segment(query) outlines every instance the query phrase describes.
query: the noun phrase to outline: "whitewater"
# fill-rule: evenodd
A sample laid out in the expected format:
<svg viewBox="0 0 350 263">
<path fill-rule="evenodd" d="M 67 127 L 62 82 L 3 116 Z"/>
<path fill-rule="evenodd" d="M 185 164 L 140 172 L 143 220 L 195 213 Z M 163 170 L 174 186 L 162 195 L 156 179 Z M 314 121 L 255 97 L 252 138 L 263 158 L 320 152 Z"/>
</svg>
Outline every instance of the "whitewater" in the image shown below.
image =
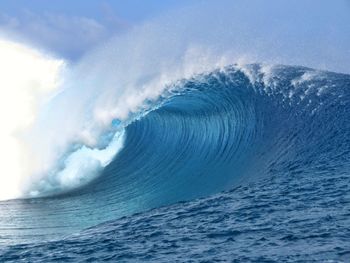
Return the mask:
<svg viewBox="0 0 350 263">
<path fill-rule="evenodd" d="M 239 8 L 234 11 L 215 5 L 205 12 L 196 6 L 166 15 L 133 28 L 128 32 L 112 38 L 89 51 L 79 60 L 71 61 L 35 45 L 0 36 L 0 88 L 1 149 L 0 200 L 0 262 L 49 262 L 54 261 L 77 262 L 95 261 L 166 262 L 170 261 L 219 262 L 348 262 L 350 255 L 349 244 L 350 186 L 350 79 L 345 54 L 334 51 L 346 44 L 350 35 L 340 40 L 331 38 L 322 43 L 312 35 L 310 28 L 289 28 L 283 22 L 277 26 L 264 5 L 256 3 L 267 10 L 262 32 L 253 31 L 257 22 L 250 22 L 256 11 Z M 320 28 L 332 22 L 342 22 L 342 11 L 336 15 L 327 14 Z M 283 42 L 271 36 L 280 34 L 279 27 L 291 34 Z M 309 42 L 299 45 L 300 37 L 310 33 Z M 214 14 L 221 18 L 210 23 L 203 18 Z M 301 24 L 313 18 L 301 11 Z M 283 7 L 280 15 L 287 14 L 290 10 Z M 275 9 L 282 8 L 276 1 Z"/>
</svg>

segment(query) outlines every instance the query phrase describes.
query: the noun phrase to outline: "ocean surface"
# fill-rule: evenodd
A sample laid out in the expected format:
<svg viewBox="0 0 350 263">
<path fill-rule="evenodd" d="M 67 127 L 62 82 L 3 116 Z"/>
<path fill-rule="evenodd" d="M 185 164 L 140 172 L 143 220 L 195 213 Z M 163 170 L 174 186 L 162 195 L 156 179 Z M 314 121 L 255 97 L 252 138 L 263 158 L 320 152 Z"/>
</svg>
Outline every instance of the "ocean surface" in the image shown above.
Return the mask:
<svg viewBox="0 0 350 263">
<path fill-rule="evenodd" d="M 145 101 L 146 107 L 126 121 L 114 120 L 113 140 L 119 142 L 120 149 L 109 164 L 89 183 L 68 191 L 52 191 L 40 197 L 0 201 L 0 262 L 92 262 L 101 261 L 124 262 L 350 262 L 350 75 L 323 71 L 297 66 L 250 64 L 245 66 L 231 65 L 174 82 L 155 100 Z"/>
</svg>

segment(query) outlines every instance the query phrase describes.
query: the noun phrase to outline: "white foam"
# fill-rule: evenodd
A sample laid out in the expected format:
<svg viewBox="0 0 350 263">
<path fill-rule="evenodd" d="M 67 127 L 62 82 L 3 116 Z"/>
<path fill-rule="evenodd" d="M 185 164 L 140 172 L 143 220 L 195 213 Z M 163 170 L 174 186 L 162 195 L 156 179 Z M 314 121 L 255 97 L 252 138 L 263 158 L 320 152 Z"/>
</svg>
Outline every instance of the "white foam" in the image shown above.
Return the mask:
<svg viewBox="0 0 350 263">
<path fill-rule="evenodd" d="M 64 64 L 62 60 L 51 58 L 32 49 L 19 44 L 8 41 L 0 40 L 0 70 L 1 74 L 0 83 L 1 90 L 0 103 L 0 118 L 1 122 L 0 135 L 0 152 L 1 164 L 0 187 L 0 200 L 15 198 L 21 196 L 21 180 L 29 173 L 35 169 L 35 165 L 31 156 L 31 153 L 24 142 L 19 135 L 29 129 L 35 120 L 36 113 L 40 104 L 44 102 L 44 97 L 54 90 L 58 85 L 58 76 L 60 71 Z"/>
<path fill-rule="evenodd" d="M 105 149 L 90 148 L 85 145 L 83 145 L 71 153 L 68 154 L 63 160 L 62 167 L 56 171 L 52 171 L 49 176 L 42 177 L 40 181 L 36 181 L 31 188 L 29 194 L 32 197 L 53 193 L 68 191 L 88 183 L 97 177 L 103 168 L 107 166 L 123 146 L 125 137 L 125 133 L 123 130 L 116 133 L 110 144 Z"/>
</svg>

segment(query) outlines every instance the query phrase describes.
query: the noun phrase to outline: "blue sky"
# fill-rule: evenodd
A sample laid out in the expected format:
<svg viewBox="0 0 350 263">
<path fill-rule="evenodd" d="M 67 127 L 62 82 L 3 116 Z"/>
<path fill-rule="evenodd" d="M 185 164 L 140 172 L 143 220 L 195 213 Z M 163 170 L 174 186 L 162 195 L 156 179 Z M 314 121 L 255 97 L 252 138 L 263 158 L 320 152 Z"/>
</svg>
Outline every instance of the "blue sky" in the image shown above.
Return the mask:
<svg viewBox="0 0 350 263">
<path fill-rule="evenodd" d="M 23 42 L 28 42 L 37 47 L 53 52 L 70 59 L 74 59 L 78 58 L 87 50 L 112 36 L 125 31 L 134 26 L 170 10 L 196 2 L 201 2 L 198 0 L 189 1 L 181 0 L 150 0 L 146 1 L 138 0 L 130 0 L 126 1 L 120 0 L 106 0 L 102 1 L 98 0 L 49 0 L 2 0 L 0 3 L 0 34 L 7 38 Z"/>
<path fill-rule="evenodd" d="M 157 38 L 167 37 L 178 46 L 190 46 L 194 43 L 205 44 L 211 49 L 234 50 L 244 53 L 258 53 L 257 59 L 273 61 L 273 57 L 283 57 L 288 59 L 276 59 L 275 62 L 292 63 L 302 63 L 320 68 L 348 72 L 350 67 L 350 0 L 182 0 L 39 0 L 0 0 L 0 37 L 26 43 L 69 60 L 78 60 L 92 49 L 108 41 L 115 36 L 121 35 L 152 21 L 154 31 L 164 32 Z M 146 29 L 139 41 L 144 42 L 150 41 Z M 305 58 L 297 60 L 293 58 Z"/>
<path fill-rule="evenodd" d="M 37 13 L 63 13 L 67 15 L 76 15 L 101 19 L 107 13 L 111 12 L 123 19 L 130 22 L 137 22 L 149 17 L 157 14 L 165 10 L 188 4 L 190 2 L 199 2 L 201 1 L 189 0 L 128 0 L 73 0 L 24 0 L 2 0 L 0 3 L 0 10 L 4 13 L 17 16 L 21 14 L 24 11 L 29 11 Z"/>
</svg>

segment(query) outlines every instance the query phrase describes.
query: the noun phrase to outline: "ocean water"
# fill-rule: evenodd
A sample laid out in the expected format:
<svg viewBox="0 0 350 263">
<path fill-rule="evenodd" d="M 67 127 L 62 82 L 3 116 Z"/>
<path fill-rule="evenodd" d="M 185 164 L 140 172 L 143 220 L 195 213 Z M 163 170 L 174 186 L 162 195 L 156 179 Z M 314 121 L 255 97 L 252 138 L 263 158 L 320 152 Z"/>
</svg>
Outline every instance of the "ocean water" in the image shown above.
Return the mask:
<svg viewBox="0 0 350 263">
<path fill-rule="evenodd" d="M 123 262 L 348 262 L 350 256 L 349 241 L 349 204 L 350 200 L 349 189 L 349 178 L 347 174 L 331 177 L 321 173 L 315 179 L 313 174 L 292 173 L 288 174 L 280 174 L 264 180 L 205 198 L 164 207 L 107 222 L 53 242 L 40 242 L 32 244 L 16 245 L 1 249 L 2 261 L 17 262 L 23 261 L 36 262 L 93 262 L 100 261 Z"/>
<path fill-rule="evenodd" d="M 0 259 L 5 262 L 49 262 L 53 261 L 76 262 L 96 261 L 129 262 L 149 261 L 158 262 L 348 262 L 350 258 L 350 196 L 349 192 L 350 140 L 350 75 L 334 73 L 297 66 L 251 64 L 243 66 L 231 65 L 171 83 L 156 100 L 147 101 L 145 109 L 126 121 L 114 120 L 113 136 L 106 135 L 109 141 L 116 142 L 120 149 L 93 180 L 73 190 L 45 192 L 40 184 L 34 187 L 41 197 L 12 200 L 0 202 Z"/>
</svg>

